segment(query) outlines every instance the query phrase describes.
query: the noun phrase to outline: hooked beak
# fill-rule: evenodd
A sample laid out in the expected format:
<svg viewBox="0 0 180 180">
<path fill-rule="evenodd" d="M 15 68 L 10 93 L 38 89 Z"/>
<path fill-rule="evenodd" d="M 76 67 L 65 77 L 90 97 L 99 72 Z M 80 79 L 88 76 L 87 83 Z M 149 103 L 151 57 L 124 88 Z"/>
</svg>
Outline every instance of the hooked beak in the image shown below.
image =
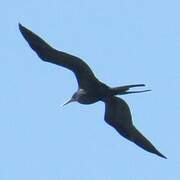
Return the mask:
<svg viewBox="0 0 180 180">
<path fill-rule="evenodd" d="M 61 107 L 62 107 L 70 103 L 75 101 L 75 100 L 71 98 L 72 99 L 70 99 L 61 105 Z"/>
</svg>

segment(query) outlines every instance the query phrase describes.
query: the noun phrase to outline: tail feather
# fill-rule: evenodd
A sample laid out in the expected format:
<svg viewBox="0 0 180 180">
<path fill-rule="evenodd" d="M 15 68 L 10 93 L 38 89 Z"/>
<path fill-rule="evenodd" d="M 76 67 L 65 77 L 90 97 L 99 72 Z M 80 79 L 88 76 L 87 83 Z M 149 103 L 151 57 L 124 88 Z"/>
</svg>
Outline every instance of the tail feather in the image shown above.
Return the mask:
<svg viewBox="0 0 180 180">
<path fill-rule="evenodd" d="M 152 90 L 148 90 L 136 91 L 127 91 L 131 88 L 136 87 L 141 87 L 146 85 L 144 84 L 135 84 L 133 85 L 129 85 L 123 86 L 112 88 L 111 89 L 111 95 L 119 95 L 117 94 L 121 95 L 125 94 L 138 93 L 150 91 Z"/>
</svg>

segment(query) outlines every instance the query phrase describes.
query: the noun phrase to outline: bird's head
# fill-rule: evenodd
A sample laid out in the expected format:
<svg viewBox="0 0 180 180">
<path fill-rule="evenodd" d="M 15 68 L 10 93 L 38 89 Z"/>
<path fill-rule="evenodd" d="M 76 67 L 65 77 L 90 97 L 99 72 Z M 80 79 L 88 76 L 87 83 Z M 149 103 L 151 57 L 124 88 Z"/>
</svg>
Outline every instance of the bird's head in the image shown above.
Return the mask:
<svg viewBox="0 0 180 180">
<path fill-rule="evenodd" d="M 86 93 L 83 89 L 78 89 L 78 91 L 74 93 L 72 97 L 61 106 L 63 106 L 68 104 L 72 102 L 80 102 L 80 101 L 82 98 Z"/>
</svg>

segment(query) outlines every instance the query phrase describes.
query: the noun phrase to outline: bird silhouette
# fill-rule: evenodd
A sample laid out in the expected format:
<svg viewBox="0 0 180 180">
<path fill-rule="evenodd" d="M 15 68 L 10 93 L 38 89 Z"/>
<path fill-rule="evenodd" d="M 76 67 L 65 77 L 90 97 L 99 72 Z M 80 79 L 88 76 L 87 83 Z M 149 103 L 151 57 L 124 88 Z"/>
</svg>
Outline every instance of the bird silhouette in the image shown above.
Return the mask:
<svg viewBox="0 0 180 180">
<path fill-rule="evenodd" d="M 97 79 L 92 71 L 88 65 L 81 59 L 77 57 L 55 49 L 48 44 L 41 38 L 37 35 L 28 29 L 23 26 L 19 23 L 19 27 L 20 31 L 25 39 L 29 45 L 37 54 L 43 61 L 50 62 L 61 66 L 70 70 L 75 74 L 77 81 L 78 85 L 78 89 L 73 95 L 70 100 L 63 104 L 65 105 L 69 103 L 76 101 L 82 104 L 91 104 L 96 102 L 101 101 L 105 103 L 105 114 L 104 118 L 107 123 L 111 126 L 115 128 L 119 134 L 120 134 L 124 137 L 137 145 L 147 151 L 155 154 L 163 158 L 167 158 L 157 150 L 150 141 L 141 134 L 136 128 L 133 124 L 130 110 L 126 102 L 122 99 L 115 95 L 121 95 L 128 94 L 146 92 L 150 90 L 136 91 L 129 91 L 131 88 L 145 86 L 144 84 L 139 84 L 129 85 L 112 88 Z"/>
</svg>

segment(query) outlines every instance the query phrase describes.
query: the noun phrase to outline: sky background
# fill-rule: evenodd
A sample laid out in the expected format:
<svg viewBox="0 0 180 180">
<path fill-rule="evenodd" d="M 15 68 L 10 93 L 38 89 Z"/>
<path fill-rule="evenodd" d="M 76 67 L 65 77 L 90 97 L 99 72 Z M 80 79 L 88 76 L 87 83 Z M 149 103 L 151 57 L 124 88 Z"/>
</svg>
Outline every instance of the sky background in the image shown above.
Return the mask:
<svg viewBox="0 0 180 180">
<path fill-rule="evenodd" d="M 175 180 L 180 179 L 180 121 L 179 117 L 180 77 L 180 0 L 174 0 L 153 0 L 149 1 L 141 0 L 113 0 L 109 1 L 99 0 L 84 1 L 80 0 L 32 0 L 26 1 L 22 0 L 6 1 L 1 2 L 0 13 L 1 28 L 0 41 L 1 51 L 0 80 L 1 84 L 0 105 L 0 180 L 79 180 L 117 180 L 121 179 L 134 180 L 150 180 L 154 179 Z M 145 83 L 152 91 L 147 93 L 122 96 L 128 103 L 132 112 L 134 123 L 137 127 L 168 159 L 166 160 L 145 151 L 123 138 L 112 128 L 104 122 L 104 104 L 100 102 L 86 106 L 77 103 L 73 103 L 63 108 L 59 106 L 70 97 L 77 90 L 77 84 L 74 75 L 70 71 L 52 64 L 41 61 L 24 40 L 18 29 L 18 21 L 35 32 L 56 48 L 83 58 L 90 66 L 100 80 L 111 86 L 117 86 L 138 83 Z"/>
</svg>

